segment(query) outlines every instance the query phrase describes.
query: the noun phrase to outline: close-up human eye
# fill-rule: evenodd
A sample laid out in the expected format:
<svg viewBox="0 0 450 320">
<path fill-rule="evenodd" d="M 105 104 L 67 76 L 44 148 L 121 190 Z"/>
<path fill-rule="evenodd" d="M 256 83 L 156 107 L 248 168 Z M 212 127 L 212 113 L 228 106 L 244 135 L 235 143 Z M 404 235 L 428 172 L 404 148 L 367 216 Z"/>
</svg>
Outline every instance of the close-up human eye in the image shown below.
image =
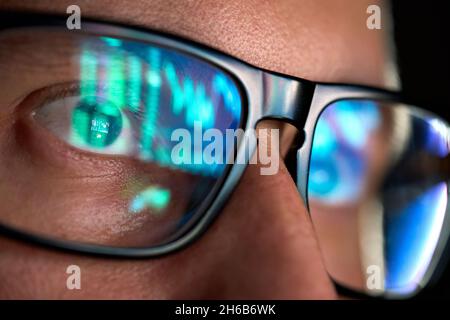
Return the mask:
<svg viewBox="0 0 450 320">
<path fill-rule="evenodd" d="M 203 155 L 194 138 L 197 124 L 204 130 L 213 128 L 220 134 L 241 125 L 241 98 L 238 87 L 232 78 L 218 68 L 195 57 L 149 43 L 113 37 L 84 34 L 65 37 L 63 32 L 50 28 L 37 31 L 42 37 L 30 39 L 27 30 L 5 34 L 3 43 L 12 45 L 17 52 L 25 54 L 31 45 L 39 59 L 44 59 L 50 40 L 55 41 L 60 49 L 54 51 L 42 61 L 56 61 L 44 73 L 44 65 L 21 73 L 15 72 L 15 68 L 23 68 L 24 59 L 4 66 L 7 83 L 16 103 L 16 110 L 12 112 L 9 130 L 11 148 L 16 151 L 4 156 L 16 166 L 28 167 L 34 183 L 40 183 L 47 187 L 35 189 L 35 193 L 47 198 L 52 209 L 41 207 L 47 222 L 32 214 L 19 198 L 29 193 L 27 184 L 21 182 L 3 187 L 18 196 L 7 205 L 17 214 L 0 214 L 0 220 L 9 225 L 61 240 L 74 240 L 84 243 L 119 246 L 144 247 L 165 243 L 173 239 L 198 217 L 198 211 L 202 211 L 202 201 L 216 191 L 217 185 L 227 172 L 227 159 L 233 156 L 234 149 L 229 149 L 221 162 L 207 164 L 194 162 L 189 159 Z M 185 145 L 178 152 L 172 151 L 179 144 Z M 28 84 L 27 79 L 33 75 L 34 84 Z M 176 130 L 189 136 L 182 135 L 173 137 Z M 187 161 L 173 162 L 173 156 Z M 74 203 L 63 210 L 67 203 Z"/>
<path fill-rule="evenodd" d="M 129 117 L 131 113 L 126 114 L 126 109 L 121 106 L 117 106 L 110 102 L 101 98 L 93 97 L 82 97 L 79 95 L 69 95 L 48 102 L 34 110 L 32 114 L 33 119 L 51 132 L 59 139 L 74 147 L 87 151 L 103 154 L 130 156 L 135 148 L 136 141 L 130 123 Z"/>
<path fill-rule="evenodd" d="M 266 300 L 407 300 L 449 297 L 450 251 L 450 186 L 449 51 L 443 44 L 448 37 L 446 9 L 436 3 L 411 4 L 393 0 L 137 0 L 57 0 L 0 0 L 0 299 L 111 299 L 177 300 L 159 316 L 162 303 L 150 308 L 152 317 L 161 318 L 213 318 L 217 315 L 284 317 L 286 305 Z M 191 301 L 193 300 L 253 300 L 242 304 Z M 290 304 L 298 318 L 297 304 Z M 314 307 L 314 312 L 331 309 Z"/>
</svg>

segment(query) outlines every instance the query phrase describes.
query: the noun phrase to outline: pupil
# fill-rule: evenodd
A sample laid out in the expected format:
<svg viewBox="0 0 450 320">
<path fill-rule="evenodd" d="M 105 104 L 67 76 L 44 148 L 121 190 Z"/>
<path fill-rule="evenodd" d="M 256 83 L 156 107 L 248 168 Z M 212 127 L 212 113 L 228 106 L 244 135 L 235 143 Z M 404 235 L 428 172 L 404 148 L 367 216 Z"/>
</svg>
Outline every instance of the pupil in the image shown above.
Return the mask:
<svg viewBox="0 0 450 320">
<path fill-rule="evenodd" d="M 83 143 L 91 147 L 99 148 L 107 147 L 116 141 L 122 129 L 122 115 L 119 109 L 112 104 L 107 102 L 94 102 L 82 101 L 73 109 L 72 118 L 72 128 L 77 137 L 81 139 Z"/>
</svg>

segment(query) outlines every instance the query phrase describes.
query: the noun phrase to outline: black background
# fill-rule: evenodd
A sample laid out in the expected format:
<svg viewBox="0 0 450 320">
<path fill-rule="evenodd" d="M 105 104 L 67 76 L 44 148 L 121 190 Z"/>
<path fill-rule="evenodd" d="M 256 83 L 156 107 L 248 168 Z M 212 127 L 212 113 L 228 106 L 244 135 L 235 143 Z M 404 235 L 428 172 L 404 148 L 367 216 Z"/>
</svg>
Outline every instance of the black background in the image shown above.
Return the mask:
<svg viewBox="0 0 450 320">
<path fill-rule="evenodd" d="M 440 115 L 449 121 L 450 95 L 450 51 L 448 43 L 450 39 L 450 4 L 448 0 L 440 1 L 414 1 L 398 0 L 392 2 L 397 59 L 402 87 L 402 95 L 408 100 L 420 106 L 430 110 Z M 416 297 L 416 299 L 427 298 L 450 298 L 450 262 L 443 271 L 442 275 L 438 280 L 435 285 L 425 290 Z M 450 247 L 448 247 L 445 254 L 450 255 Z"/>
<path fill-rule="evenodd" d="M 400 72 L 400 76 L 405 97 L 436 112 L 449 120 L 450 95 L 450 52 L 448 44 L 450 40 L 450 5 L 448 0 L 438 1 L 412 1 L 398 0 L 392 2 L 394 24 L 395 40 L 397 51 L 397 60 Z"/>
</svg>

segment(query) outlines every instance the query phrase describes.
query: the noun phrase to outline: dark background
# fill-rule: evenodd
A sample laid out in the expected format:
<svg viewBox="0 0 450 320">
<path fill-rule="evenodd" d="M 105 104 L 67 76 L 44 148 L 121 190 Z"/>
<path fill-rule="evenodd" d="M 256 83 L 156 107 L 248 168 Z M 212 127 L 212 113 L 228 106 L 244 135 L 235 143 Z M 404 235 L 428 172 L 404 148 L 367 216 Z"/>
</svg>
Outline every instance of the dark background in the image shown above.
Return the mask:
<svg viewBox="0 0 450 320">
<path fill-rule="evenodd" d="M 397 62 L 399 69 L 402 86 L 402 94 L 405 99 L 417 105 L 430 110 L 450 121 L 449 113 L 450 105 L 450 51 L 449 47 L 450 37 L 450 1 L 419 1 L 393 0 L 391 3 L 393 12 L 395 39 L 397 54 Z M 415 299 L 432 298 L 450 298 L 450 262 L 442 271 L 442 275 L 435 284 L 418 295 Z M 450 257 L 450 245 L 445 252 Z"/>
<path fill-rule="evenodd" d="M 448 0 L 438 1 L 421 1 L 393 0 L 392 4 L 394 23 L 395 41 L 397 49 L 397 59 L 404 96 L 408 99 L 437 113 L 449 120 L 450 96 L 450 52 L 449 48 L 450 36 L 450 4 Z"/>
</svg>

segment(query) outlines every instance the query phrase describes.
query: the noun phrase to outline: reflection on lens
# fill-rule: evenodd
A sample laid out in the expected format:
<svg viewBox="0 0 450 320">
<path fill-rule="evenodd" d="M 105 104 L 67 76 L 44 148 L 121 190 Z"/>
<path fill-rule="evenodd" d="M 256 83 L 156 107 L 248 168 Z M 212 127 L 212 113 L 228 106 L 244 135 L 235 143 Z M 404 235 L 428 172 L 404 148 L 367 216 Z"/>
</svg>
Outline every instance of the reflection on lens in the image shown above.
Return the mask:
<svg viewBox="0 0 450 320">
<path fill-rule="evenodd" d="M 135 198 L 131 201 L 129 211 L 133 213 L 139 213 L 143 211 L 148 208 L 156 209 L 157 213 L 165 209 L 169 203 L 170 199 L 170 190 L 164 189 L 158 187 L 152 186 L 139 193 Z"/>
<path fill-rule="evenodd" d="M 430 262 L 437 242 L 440 234 L 447 205 L 447 196 L 448 192 L 446 183 L 441 183 L 432 187 L 425 191 L 416 198 L 411 200 L 406 207 L 401 210 L 395 211 L 385 217 L 386 239 L 386 267 L 388 272 L 386 274 L 386 288 L 400 292 L 408 292 L 414 290 L 423 277 Z"/>
<path fill-rule="evenodd" d="M 172 134 L 176 130 L 183 130 L 194 137 L 196 126 L 216 130 L 224 136 L 227 129 L 238 129 L 241 123 L 242 103 L 237 83 L 231 77 L 216 66 L 182 52 L 153 44 L 112 37 L 68 32 L 64 29 L 52 28 L 34 28 L 17 30 L 0 35 L 0 67 L 5 70 L 2 97 L 8 92 L 18 93 L 16 99 L 38 90 L 41 100 L 27 98 L 32 110 L 32 119 L 64 147 L 53 151 L 55 143 L 47 143 L 45 155 L 48 165 L 39 166 L 31 184 L 40 186 L 28 191 L 26 181 L 13 185 L 3 180 L 0 191 L 17 194 L 0 214 L 0 223 L 25 231 L 54 238 L 80 242 L 123 247 L 151 247 L 173 241 L 199 218 L 204 208 L 200 206 L 209 200 L 226 172 L 227 160 L 235 156 L 223 145 L 223 162 L 206 163 L 193 161 L 200 156 L 208 142 L 191 140 L 187 143 L 192 151 L 189 161 L 178 163 L 172 160 L 172 151 L 180 141 L 173 140 Z M 26 56 L 32 49 L 34 60 L 26 70 L 18 57 Z M 33 88 L 27 87 L 27 79 L 33 79 Z M 52 62 L 54 67 L 49 67 L 41 61 Z M 57 160 L 62 157 L 64 165 L 57 165 Z M 77 160 L 64 159 L 67 154 Z"/>
<path fill-rule="evenodd" d="M 122 129 L 122 116 L 119 110 L 115 106 L 111 106 L 107 103 L 103 103 L 99 106 L 83 102 L 82 102 L 72 111 L 72 122 L 73 140 L 80 140 L 89 146 L 100 148 L 110 145 L 117 139 Z"/>
<path fill-rule="evenodd" d="M 309 178 L 309 190 L 310 197 L 333 203 L 342 203 L 353 201 L 359 197 L 366 169 L 366 163 L 364 159 L 364 148 L 372 131 L 376 129 L 380 115 L 374 103 L 365 101 L 358 103 L 341 101 L 338 108 L 329 108 L 323 113 L 314 133 L 314 140 Z"/>
<path fill-rule="evenodd" d="M 308 187 L 308 200 L 312 217 L 323 253 L 326 266 L 332 277 L 339 283 L 372 294 L 387 293 L 405 295 L 413 293 L 426 277 L 442 231 L 448 203 L 448 126 L 438 118 L 409 106 L 364 100 L 342 100 L 329 105 L 320 116 L 315 129 L 311 154 Z"/>
</svg>

